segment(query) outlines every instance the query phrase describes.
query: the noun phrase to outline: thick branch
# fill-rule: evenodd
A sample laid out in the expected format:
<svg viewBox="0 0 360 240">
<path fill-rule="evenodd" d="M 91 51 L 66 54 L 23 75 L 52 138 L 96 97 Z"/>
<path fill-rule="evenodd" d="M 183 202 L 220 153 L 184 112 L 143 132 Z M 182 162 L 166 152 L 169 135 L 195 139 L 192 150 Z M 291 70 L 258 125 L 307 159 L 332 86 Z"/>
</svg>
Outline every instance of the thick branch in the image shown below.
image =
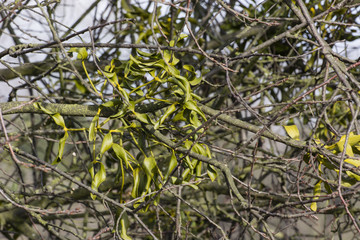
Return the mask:
<svg viewBox="0 0 360 240">
<path fill-rule="evenodd" d="M 98 106 L 92 105 L 64 104 L 42 103 L 45 108 L 51 111 L 59 113 L 64 116 L 75 116 L 92 117 L 96 115 L 98 110 Z M 20 113 L 44 113 L 40 110 L 35 108 L 32 104 L 28 104 L 27 102 L 7 102 L 5 103 L 0 103 L 0 107 L 4 115 Z M 306 147 L 306 142 L 292 139 L 288 137 L 282 136 L 273 132 L 269 131 L 264 131 L 262 135 L 270 139 L 286 144 L 286 145 L 298 148 L 302 148 Z M 260 130 L 260 127 L 251 124 L 232 117 L 227 115 L 222 114 L 217 118 L 223 121 L 234 126 L 247 130 L 251 132 L 256 133 Z M 136 108 L 136 112 L 142 113 L 153 112 L 162 108 L 168 105 L 168 104 L 160 102 L 162 103 L 155 103 L 138 106 Z M 201 110 L 210 115 L 217 115 L 219 111 L 213 109 L 204 105 L 200 105 Z M 109 117 L 117 112 L 105 107 L 101 112 L 100 116 L 105 117 Z"/>
<path fill-rule="evenodd" d="M 64 116 L 73 116 L 94 117 L 97 113 L 99 107 L 94 105 L 63 104 L 47 103 L 42 103 L 42 106 L 51 111 L 59 113 Z M 0 103 L 0 107 L 2 111 L 3 115 L 15 114 L 22 113 L 35 113 L 44 114 L 41 110 L 37 109 L 31 104 L 28 102 L 6 102 L 4 103 Z M 137 112 L 142 113 L 152 112 L 160 109 L 168 105 L 168 104 L 162 102 L 160 103 L 152 103 L 144 105 L 137 106 L 136 109 Z M 101 117 L 109 117 L 117 112 L 109 108 L 103 108 L 100 114 Z"/>
</svg>

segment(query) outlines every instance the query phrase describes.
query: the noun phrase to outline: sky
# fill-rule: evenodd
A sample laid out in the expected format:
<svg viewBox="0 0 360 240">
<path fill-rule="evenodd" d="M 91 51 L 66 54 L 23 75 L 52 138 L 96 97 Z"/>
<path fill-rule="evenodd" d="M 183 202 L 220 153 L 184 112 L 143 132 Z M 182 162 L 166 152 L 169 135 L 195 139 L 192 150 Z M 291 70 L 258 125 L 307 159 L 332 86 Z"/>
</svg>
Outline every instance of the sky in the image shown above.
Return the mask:
<svg viewBox="0 0 360 240">
<path fill-rule="evenodd" d="M 43 43 L 53 38 L 49 30 L 49 26 L 43 17 L 42 19 L 40 15 L 37 11 L 31 9 L 22 12 L 21 15 L 17 16 L 15 22 L 17 26 L 13 28 L 20 27 L 24 33 L 18 33 L 21 37 L 21 41 L 25 43 Z M 78 17 L 81 16 L 93 1 L 83 0 L 74 1 L 70 0 L 62 0 L 61 7 L 58 8 L 56 14 L 58 23 L 57 27 L 65 29 L 65 26 L 71 26 Z M 352 42 L 340 42 L 335 45 L 333 49 L 337 52 L 350 58 L 355 59 L 359 58 L 360 54 L 359 48 L 360 44 L 360 38 Z M 8 33 L 4 32 L 0 36 L 0 51 L 1 51 L 14 45 L 13 41 L 10 37 Z M 77 31 L 81 30 L 93 25 L 92 16 L 96 14 L 93 10 L 91 13 L 86 15 L 80 24 L 76 28 Z M 11 88 L 5 82 L 0 82 L 0 101 L 6 101 Z M 28 54 L 30 61 L 42 61 L 46 54 L 40 54 Z M 108 1 L 103 0 L 98 3 L 98 13 L 100 13 L 106 9 Z M 75 38 L 69 41 L 70 42 L 89 41 L 88 34 L 84 34 L 79 38 Z M 1 59 L 7 61 L 15 66 L 19 64 L 18 60 L 7 56 Z M 24 83 L 18 79 L 16 79 L 9 82 L 13 87 Z M 31 0 L 29 5 L 35 5 L 37 1 Z M 360 35 L 358 26 L 355 30 L 357 31 L 356 35 Z M 161 9 L 165 11 L 169 8 L 165 6 Z M 246 5 L 248 1 L 242 0 L 241 2 Z M 256 0 L 256 5 L 263 1 Z M 9 4 L 9 1 L 4 1 L 3 4 Z M 106 37 L 101 42 L 106 42 Z M 149 1 L 143 1 L 145 5 Z M 0 68 L 4 68 L 3 67 L 0 63 Z"/>
</svg>

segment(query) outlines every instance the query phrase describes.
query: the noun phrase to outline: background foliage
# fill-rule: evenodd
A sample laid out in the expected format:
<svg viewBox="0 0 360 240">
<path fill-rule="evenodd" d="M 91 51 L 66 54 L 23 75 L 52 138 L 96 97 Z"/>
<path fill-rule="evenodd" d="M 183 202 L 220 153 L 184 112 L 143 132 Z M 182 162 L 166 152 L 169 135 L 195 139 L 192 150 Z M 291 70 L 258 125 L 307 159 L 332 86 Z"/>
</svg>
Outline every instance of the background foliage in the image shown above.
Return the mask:
<svg viewBox="0 0 360 240">
<path fill-rule="evenodd" d="M 208 0 L 202 1 L 85 1 L 20 1 L 2 1 L 0 6 L 1 30 L 0 74 L 2 101 L 0 105 L 1 134 L 0 229 L 1 238 L 15 239 L 269 239 L 356 238 L 360 232 L 358 195 L 360 177 L 359 78 L 358 43 L 360 2 L 356 0 L 316 1 L 299 0 L 237 1 Z"/>
</svg>

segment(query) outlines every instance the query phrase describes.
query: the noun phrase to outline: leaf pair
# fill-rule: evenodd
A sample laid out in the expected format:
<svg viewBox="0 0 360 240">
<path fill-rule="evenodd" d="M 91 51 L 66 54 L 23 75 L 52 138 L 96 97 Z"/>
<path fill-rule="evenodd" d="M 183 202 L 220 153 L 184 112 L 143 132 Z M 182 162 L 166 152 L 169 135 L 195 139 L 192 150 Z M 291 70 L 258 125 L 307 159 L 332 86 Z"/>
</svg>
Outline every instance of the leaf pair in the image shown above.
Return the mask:
<svg viewBox="0 0 360 240">
<path fill-rule="evenodd" d="M 58 153 L 56 159 L 51 163 L 53 164 L 57 164 L 61 162 L 64 151 L 66 141 L 69 135 L 68 134 L 68 130 L 65 125 L 65 122 L 63 118 L 60 114 L 60 113 L 53 112 L 47 109 L 40 104 L 42 103 L 37 102 L 32 105 L 37 109 L 38 109 L 47 114 L 52 118 L 57 125 L 63 128 L 65 132 L 63 137 L 59 140 Z"/>
<path fill-rule="evenodd" d="M 106 173 L 105 168 L 103 163 L 99 161 L 94 162 L 96 163 L 92 163 L 90 168 L 89 171 L 90 174 L 92 179 L 91 188 L 97 192 L 100 185 L 100 184 L 104 182 L 106 178 Z M 99 170 L 98 170 L 95 175 L 95 172 L 94 166 L 98 165 L 99 165 Z M 96 199 L 96 195 L 90 193 L 91 198 L 94 200 Z"/>
</svg>

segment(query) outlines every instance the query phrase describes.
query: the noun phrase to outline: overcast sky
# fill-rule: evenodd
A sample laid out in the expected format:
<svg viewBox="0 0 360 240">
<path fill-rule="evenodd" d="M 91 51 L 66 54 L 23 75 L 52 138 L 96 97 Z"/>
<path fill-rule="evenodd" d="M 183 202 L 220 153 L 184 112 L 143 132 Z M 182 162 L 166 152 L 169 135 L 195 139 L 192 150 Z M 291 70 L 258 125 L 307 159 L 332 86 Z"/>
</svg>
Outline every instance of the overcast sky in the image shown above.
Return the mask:
<svg viewBox="0 0 360 240">
<path fill-rule="evenodd" d="M 24 33 L 17 32 L 17 35 L 21 36 L 21 41 L 24 43 L 44 43 L 53 39 L 48 26 L 45 20 L 39 13 L 39 9 L 22 10 L 21 15 L 16 17 L 15 21 L 16 25 L 13 24 L 14 29 L 20 27 Z M 61 7 L 57 8 L 56 14 L 58 23 L 58 27 L 65 30 L 65 26 L 70 26 L 83 14 L 93 1 L 83 0 L 79 0 L 75 1 L 71 0 L 61 0 Z M 337 52 L 350 58 L 355 59 L 359 58 L 360 54 L 359 48 L 360 44 L 360 38 L 352 42 L 339 42 L 332 48 Z M 88 27 L 93 25 L 93 17 L 96 13 L 92 10 L 75 29 L 77 31 L 88 28 Z M 9 36 L 7 32 L 1 34 L 0 39 L 0 51 L 1 51 L 14 45 L 13 41 Z M 5 82 L 0 82 L 0 101 L 6 101 L 11 88 Z M 44 59 L 45 55 L 43 54 L 28 54 L 28 57 L 33 61 L 40 61 Z M 108 1 L 103 0 L 98 3 L 98 13 L 101 13 L 108 5 Z M 18 59 L 11 58 L 9 55 L 1 59 L 7 61 L 15 66 L 19 64 Z M 18 79 L 9 81 L 12 86 L 15 86 L 24 83 Z M 81 35 L 83 41 L 87 42 L 89 41 L 88 34 Z M 78 42 L 82 40 L 79 38 L 73 38 L 67 42 Z M 35 5 L 36 1 L 30 1 L 30 5 Z M 263 1 L 256 0 L 257 5 Z M 242 3 L 245 4 L 249 1 L 243 0 Z M 165 10 L 169 8 L 165 6 L 161 9 Z M 106 37 L 101 42 L 106 42 Z M 5 1 L 5 4 L 9 4 L 9 1 Z M 352 28 L 357 30 L 359 32 L 359 28 Z M 149 1 L 144 1 L 145 5 Z M 4 68 L 3 67 L 0 63 L 0 68 Z M 360 35 L 357 31 L 358 36 Z"/>
</svg>

